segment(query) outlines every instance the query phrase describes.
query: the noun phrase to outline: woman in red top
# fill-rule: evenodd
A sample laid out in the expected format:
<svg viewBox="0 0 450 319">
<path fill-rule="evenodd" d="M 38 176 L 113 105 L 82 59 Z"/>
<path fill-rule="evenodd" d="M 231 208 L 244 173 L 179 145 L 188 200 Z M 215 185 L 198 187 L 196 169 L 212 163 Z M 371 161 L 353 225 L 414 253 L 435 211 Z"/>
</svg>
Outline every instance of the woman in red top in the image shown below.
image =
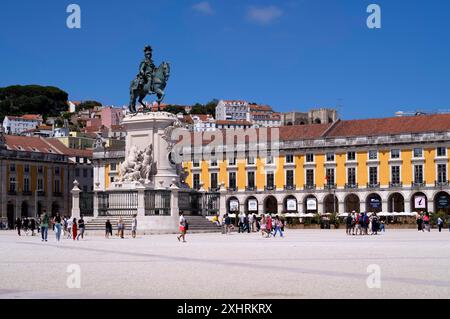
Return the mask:
<svg viewBox="0 0 450 319">
<path fill-rule="evenodd" d="M 73 240 L 76 240 L 77 234 L 77 221 L 75 217 L 73 220 L 72 232 L 73 236 Z"/>
</svg>

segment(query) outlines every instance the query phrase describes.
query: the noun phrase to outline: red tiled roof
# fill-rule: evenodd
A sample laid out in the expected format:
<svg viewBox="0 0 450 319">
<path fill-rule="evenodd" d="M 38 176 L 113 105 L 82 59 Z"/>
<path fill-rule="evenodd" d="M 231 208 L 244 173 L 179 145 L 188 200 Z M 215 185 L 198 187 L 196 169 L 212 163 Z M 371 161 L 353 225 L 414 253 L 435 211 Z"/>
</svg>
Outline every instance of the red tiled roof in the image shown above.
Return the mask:
<svg viewBox="0 0 450 319">
<path fill-rule="evenodd" d="M 32 120 L 42 120 L 42 116 L 40 115 L 30 114 L 26 114 L 22 116 L 23 119 Z"/>
<path fill-rule="evenodd" d="M 371 136 L 390 135 L 416 133 L 439 132 L 443 132 L 450 131 L 450 114 L 435 114 L 431 115 L 407 116 L 401 117 L 379 118 L 373 119 L 351 120 L 341 121 L 337 122 L 333 128 L 327 133 L 326 137 L 342 137 L 365 136 Z"/>
<path fill-rule="evenodd" d="M 56 154 L 60 153 L 54 148 L 46 142 L 44 138 L 38 137 L 29 137 L 23 136 L 5 135 L 6 143 L 7 148 L 13 150 L 20 150 L 30 152 L 36 152 Z"/>
<path fill-rule="evenodd" d="M 273 112 L 273 111 L 272 107 L 265 105 L 257 105 L 251 104 L 250 106 L 250 110 L 253 111 L 260 112 L 262 111 Z"/>
<path fill-rule="evenodd" d="M 253 124 L 249 122 L 244 120 L 217 120 L 216 123 L 218 125 L 233 125 L 237 126 L 238 125 L 245 125 L 250 126 Z"/>
<path fill-rule="evenodd" d="M 69 148 L 57 139 L 51 138 L 47 138 L 49 139 L 45 139 L 45 142 L 52 146 L 55 149 L 60 153 L 66 155 L 70 157 L 85 157 L 92 158 L 93 150 L 84 150 Z"/>
</svg>

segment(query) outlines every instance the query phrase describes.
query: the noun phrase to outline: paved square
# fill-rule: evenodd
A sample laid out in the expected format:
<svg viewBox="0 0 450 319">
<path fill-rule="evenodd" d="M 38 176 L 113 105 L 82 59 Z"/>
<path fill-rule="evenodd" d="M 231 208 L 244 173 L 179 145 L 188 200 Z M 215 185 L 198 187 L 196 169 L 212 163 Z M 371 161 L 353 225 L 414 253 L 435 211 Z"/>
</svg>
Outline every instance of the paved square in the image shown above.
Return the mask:
<svg viewBox="0 0 450 319">
<path fill-rule="evenodd" d="M 84 241 L 74 242 L 68 239 L 56 244 L 53 232 L 49 232 L 49 243 L 42 243 L 39 237 L 19 237 L 13 232 L 0 232 L 0 298 L 235 298 L 433 298 L 450 298 L 450 234 L 447 230 L 439 233 L 435 230 L 430 233 L 419 233 L 413 230 L 390 230 L 379 236 L 347 237 L 344 230 L 287 230 L 285 238 L 263 238 L 258 234 L 187 234 L 188 243 L 179 243 L 174 235 L 157 235 L 123 239 L 113 238 L 108 240 L 99 235 L 88 235 Z M 68 268 L 71 264 L 79 265 L 81 272 L 81 288 L 67 288 Z M 381 288 L 368 289 L 367 280 L 371 274 L 367 271 L 370 265 L 380 266 Z"/>
</svg>

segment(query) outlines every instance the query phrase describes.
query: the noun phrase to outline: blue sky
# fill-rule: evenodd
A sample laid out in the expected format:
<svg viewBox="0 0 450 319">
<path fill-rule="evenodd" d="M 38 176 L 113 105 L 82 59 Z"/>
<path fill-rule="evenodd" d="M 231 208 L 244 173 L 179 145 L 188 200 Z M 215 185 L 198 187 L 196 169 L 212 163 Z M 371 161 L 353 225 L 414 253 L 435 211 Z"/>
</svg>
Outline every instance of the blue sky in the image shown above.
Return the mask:
<svg viewBox="0 0 450 319">
<path fill-rule="evenodd" d="M 14 0 L 0 3 L 0 87 L 15 84 L 36 84 L 57 86 L 67 91 L 72 100 L 96 99 L 106 104 L 127 105 L 129 83 L 136 74 L 145 44 L 153 45 L 155 64 L 168 60 L 173 68 L 167 91 L 167 103 L 188 104 L 208 101 L 213 98 L 240 99 L 272 105 L 278 111 L 305 110 L 314 107 L 343 105 L 338 109 L 345 119 L 390 116 L 399 110 L 410 111 L 419 109 L 427 111 L 450 110 L 450 27 L 448 23 L 450 11 L 450 0 L 371 0 L 318 0 L 278 1 L 211 0 L 207 1 L 173 0 L 158 1 L 146 0 L 111 1 L 101 0 Z M 71 2 L 81 5 L 82 29 L 72 31 L 66 27 L 66 8 Z M 382 29 L 371 30 L 366 27 L 367 6 L 372 3 L 380 4 L 382 11 Z"/>
</svg>

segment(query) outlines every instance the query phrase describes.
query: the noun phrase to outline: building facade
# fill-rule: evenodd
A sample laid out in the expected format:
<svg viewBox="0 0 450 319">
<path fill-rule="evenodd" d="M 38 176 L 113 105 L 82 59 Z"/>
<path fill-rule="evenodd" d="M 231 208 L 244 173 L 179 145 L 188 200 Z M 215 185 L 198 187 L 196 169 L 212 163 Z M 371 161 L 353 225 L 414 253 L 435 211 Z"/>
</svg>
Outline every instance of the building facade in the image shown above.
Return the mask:
<svg viewBox="0 0 450 319">
<path fill-rule="evenodd" d="M 0 218 L 11 226 L 17 217 L 34 217 L 45 209 L 50 215 L 54 215 L 58 212 L 62 215 L 70 215 L 71 209 L 71 190 L 75 179 L 80 179 L 84 185 L 92 188 L 92 166 L 90 162 L 93 152 L 86 151 L 70 150 L 56 140 L 37 137 L 5 136 L 0 140 L 0 173 L 2 177 L 0 185 L 0 196 L 1 213 Z M 76 176 L 76 169 L 85 168 L 89 170 L 88 177 L 84 180 Z M 83 164 L 76 163 L 76 158 L 83 158 Z"/>
<path fill-rule="evenodd" d="M 450 211 L 450 191 L 448 174 L 450 145 L 450 115 L 437 115 L 345 121 L 323 124 L 292 126 L 267 129 L 279 138 L 273 143 L 278 147 L 250 157 L 248 150 L 249 145 L 231 145 L 232 152 L 228 144 L 226 152 L 222 146 L 216 148 L 214 154 L 221 154 L 223 158 L 195 159 L 195 154 L 203 153 L 207 146 L 190 148 L 193 160 L 183 163 L 188 175 L 186 180 L 191 188 L 220 193 L 221 202 L 220 213 L 241 211 L 255 213 L 340 213 L 356 211 L 377 212 Z M 123 151 L 117 150 L 110 154 L 103 152 L 94 169 L 94 176 L 101 189 L 106 189 L 118 172 L 118 167 L 123 158 Z"/>
<path fill-rule="evenodd" d="M 42 117 L 39 115 L 25 115 L 20 117 L 16 116 L 5 116 L 3 123 L 3 130 L 6 134 L 15 135 L 19 135 L 26 131 L 32 130 L 37 128 L 38 126 L 42 125 L 43 121 Z"/>
</svg>

